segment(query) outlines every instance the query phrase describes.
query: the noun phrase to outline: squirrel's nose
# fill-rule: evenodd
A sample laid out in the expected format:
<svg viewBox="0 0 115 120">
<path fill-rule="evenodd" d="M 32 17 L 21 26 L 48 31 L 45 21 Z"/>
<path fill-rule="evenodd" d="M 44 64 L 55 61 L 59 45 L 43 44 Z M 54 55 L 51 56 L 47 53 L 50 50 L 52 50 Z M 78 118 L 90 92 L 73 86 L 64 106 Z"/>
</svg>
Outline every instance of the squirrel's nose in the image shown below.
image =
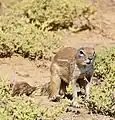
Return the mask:
<svg viewBox="0 0 115 120">
<path fill-rule="evenodd" d="M 86 62 L 86 64 L 91 64 L 91 60 L 88 59 L 84 62 Z"/>
<path fill-rule="evenodd" d="M 92 57 L 88 57 L 89 60 L 91 61 L 93 58 Z"/>
</svg>

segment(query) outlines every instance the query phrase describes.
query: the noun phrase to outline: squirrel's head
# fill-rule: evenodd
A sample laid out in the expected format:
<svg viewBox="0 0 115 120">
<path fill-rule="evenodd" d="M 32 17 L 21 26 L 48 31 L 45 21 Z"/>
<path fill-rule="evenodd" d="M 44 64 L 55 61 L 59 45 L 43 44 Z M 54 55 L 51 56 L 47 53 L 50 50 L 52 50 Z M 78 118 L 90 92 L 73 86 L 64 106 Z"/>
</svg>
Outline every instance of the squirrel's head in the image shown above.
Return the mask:
<svg viewBox="0 0 115 120">
<path fill-rule="evenodd" d="M 76 59 L 76 64 L 82 66 L 88 66 L 93 65 L 95 58 L 95 52 L 94 48 L 90 47 L 82 47 L 77 50 Z"/>
</svg>

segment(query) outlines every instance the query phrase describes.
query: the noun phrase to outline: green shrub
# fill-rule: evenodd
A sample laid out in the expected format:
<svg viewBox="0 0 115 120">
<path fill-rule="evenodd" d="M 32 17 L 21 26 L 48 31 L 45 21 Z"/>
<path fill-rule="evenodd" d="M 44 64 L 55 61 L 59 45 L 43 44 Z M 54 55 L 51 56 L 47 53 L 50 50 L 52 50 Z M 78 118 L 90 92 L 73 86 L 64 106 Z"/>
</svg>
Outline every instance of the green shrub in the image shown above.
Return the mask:
<svg viewBox="0 0 115 120">
<path fill-rule="evenodd" d="M 2 16 L 0 17 L 1 21 L 0 28 L 0 49 L 5 55 L 5 51 L 7 54 L 8 52 L 13 53 L 15 52 L 22 55 L 22 56 L 31 58 L 32 59 L 50 58 L 52 55 L 60 45 L 59 46 L 61 38 L 61 37 L 52 32 L 42 31 L 38 29 L 34 26 L 32 24 L 28 24 L 26 21 L 27 19 L 21 16 L 22 14 L 17 13 L 13 14 L 13 10 L 11 13 L 7 14 L 5 15 L 7 16 Z M 1 57 L 3 55 L 2 53 Z M 13 15 L 10 14 L 12 13 Z"/>
<path fill-rule="evenodd" d="M 6 9 L 2 15 L 0 17 L 0 57 L 8 57 L 12 56 L 13 53 L 17 53 L 25 57 L 29 57 L 31 59 L 38 59 L 45 58 L 49 59 L 52 55 L 60 46 L 60 43 L 61 37 L 53 30 L 64 29 L 72 26 L 74 18 L 80 16 L 88 15 L 93 14 L 93 9 L 89 6 L 88 1 L 84 0 L 62 0 L 58 1 L 54 0 L 31 0 L 33 1 L 28 0 L 24 0 L 20 2 L 17 2 L 17 4 L 15 4 Z"/>
<path fill-rule="evenodd" d="M 98 80 L 98 81 L 93 83 L 92 90 L 91 98 L 92 110 L 98 113 L 104 114 L 107 115 L 114 116 L 115 114 L 115 49 L 114 47 L 112 48 L 107 48 L 100 50 L 101 51 L 97 53 L 96 63 L 95 67 L 95 71 L 94 75 Z"/>
<path fill-rule="evenodd" d="M 16 5 L 16 8 L 21 9 L 23 12 L 24 10 L 24 15 L 28 18 L 28 22 L 34 25 L 43 30 L 53 30 L 62 29 L 66 29 L 71 26 L 72 26 L 74 18 L 80 16 L 81 14 L 81 16 L 85 14 L 89 14 L 89 17 L 91 13 L 92 14 L 94 9 L 89 5 L 88 0 L 57 0 L 59 1 L 53 0 L 37 0 L 29 1 L 31 0 L 27 0 L 18 5 Z M 86 13 L 85 12 L 86 10 Z"/>
<path fill-rule="evenodd" d="M 114 47 L 111 48 L 107 48 L 100 50 L 101 51 L 96 54 L 98 54 L 97 57 L 96 61 L 95 70 L 94 76 L 98 78 L 107 78 L 107 76 L 111 74 L 114 75 L 115 75 L 115 51 L 114 53 L 115 49 Z"/>
</svg>

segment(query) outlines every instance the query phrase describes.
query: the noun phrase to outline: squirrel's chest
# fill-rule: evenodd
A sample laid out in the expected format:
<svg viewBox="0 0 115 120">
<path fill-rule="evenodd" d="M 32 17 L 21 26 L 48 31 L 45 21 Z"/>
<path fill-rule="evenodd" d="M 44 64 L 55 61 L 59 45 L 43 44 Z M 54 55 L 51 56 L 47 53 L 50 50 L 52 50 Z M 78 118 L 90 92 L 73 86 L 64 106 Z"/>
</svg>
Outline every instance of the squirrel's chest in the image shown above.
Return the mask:
<svg viewBox="0 0 115 120">
<path fill-rule="evenodd" d="M 90 66 L 82 68 L 78 68 L 78 67 L 75 63 L 73 68 L 73 65 L 70 70 L 71 72 L 71 77 L 74 78 L 72 77 L 77 77 L 82 78 L 90 75 L 93 74 L 93 66 Z"/>
</svg>

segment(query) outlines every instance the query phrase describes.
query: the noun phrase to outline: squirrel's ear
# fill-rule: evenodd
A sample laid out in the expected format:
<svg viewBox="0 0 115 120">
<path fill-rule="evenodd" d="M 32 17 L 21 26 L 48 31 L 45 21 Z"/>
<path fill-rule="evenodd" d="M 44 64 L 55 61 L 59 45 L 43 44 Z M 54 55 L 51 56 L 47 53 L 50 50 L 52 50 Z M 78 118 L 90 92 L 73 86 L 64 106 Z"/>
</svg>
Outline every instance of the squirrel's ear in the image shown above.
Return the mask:
<svg viewBox="0 0 115 120">
<path fill-rule="evenodd" d="M 96 54 L 95 50 L 93 54 L 94 58 L 96 58 Z"/>
</svg>

